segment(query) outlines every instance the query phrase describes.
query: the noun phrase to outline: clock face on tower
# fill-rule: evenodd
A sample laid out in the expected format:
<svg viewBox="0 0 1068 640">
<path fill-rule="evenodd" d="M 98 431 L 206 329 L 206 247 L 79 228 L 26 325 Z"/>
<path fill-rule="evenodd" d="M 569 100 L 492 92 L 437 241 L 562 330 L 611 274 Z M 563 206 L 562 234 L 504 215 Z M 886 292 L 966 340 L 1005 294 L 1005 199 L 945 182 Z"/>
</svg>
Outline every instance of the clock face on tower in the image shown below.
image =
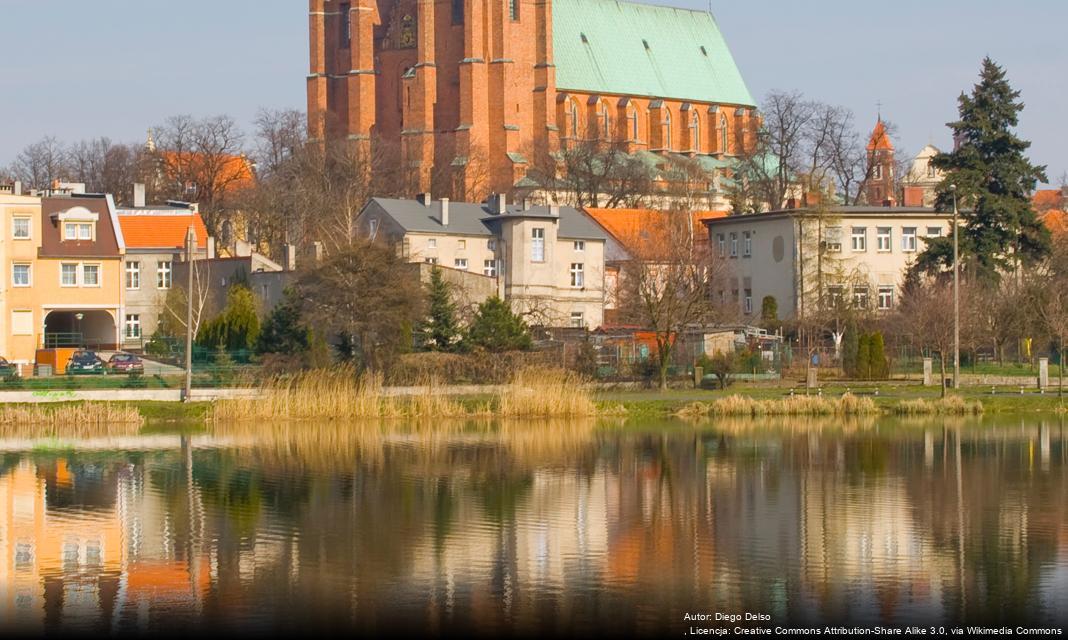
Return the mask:
<svg viewBox="0 0 1068 640">
<path fill-rule="evenodd" d="M 416 45 L 416 29 L 414 16 L 407 14 L 402 17 L 398 44 L 400 48 L 414 48 Z"/>
</svg>

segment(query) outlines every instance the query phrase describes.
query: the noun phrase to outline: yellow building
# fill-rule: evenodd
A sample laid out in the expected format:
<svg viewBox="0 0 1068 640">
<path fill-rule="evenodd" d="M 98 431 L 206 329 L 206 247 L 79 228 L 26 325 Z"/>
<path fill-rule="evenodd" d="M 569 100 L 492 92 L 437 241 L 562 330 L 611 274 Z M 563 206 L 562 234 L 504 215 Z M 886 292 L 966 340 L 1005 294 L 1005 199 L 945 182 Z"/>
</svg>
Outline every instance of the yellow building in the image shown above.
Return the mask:
<svg viewBox="0 0 1068 640">
<path fill-rule="evenodd" d="M 0 291 L 3 314 L 0 318 L 0 354 L 12 362 L 23 364 L 33 363 L 37 348 L 72 346 L 114 350 L 121 342 L 121 321 L 123 310 L 122 265 L 125 247 L 111 196 L 84 195 L 42 198 L 0 194 L 0 259 L 4 273 Z"/>
</svg>

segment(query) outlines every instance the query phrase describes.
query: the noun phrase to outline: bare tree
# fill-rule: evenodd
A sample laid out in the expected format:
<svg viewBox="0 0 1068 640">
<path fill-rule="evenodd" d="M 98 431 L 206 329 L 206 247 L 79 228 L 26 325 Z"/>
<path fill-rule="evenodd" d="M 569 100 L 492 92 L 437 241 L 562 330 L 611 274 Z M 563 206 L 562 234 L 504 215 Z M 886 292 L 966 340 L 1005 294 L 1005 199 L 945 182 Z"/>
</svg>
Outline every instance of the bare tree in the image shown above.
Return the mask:
<svg viewBox="0 0 1068 640">
<path fill-rule="evenodd" d="M 657 215 L 655 220 L 634 231 L 633 237 L 620 238 L 629 255 L 620 272 L 619 281 L 620 314 L 624 319 L 652 331 L 656 341 L 660 389 L 667 388 L 667 374 L 676 339 L 687 327 L 712 321 L 716 314 L 711 295 L 716 282 L 724 276 L 723 263 L 712 256 L 707 244 L 695 242 L 691 212 L 672 211 Z"/>
<path fill-rule="evenodd" d="M 896 326 L 913 346 L 921 350 L 925 349 L 938 354 L 941 374 L 941 394 L 944 398 L 947 392 L 946 381 L 947 360 L 952 358 L 952 350 L 954 342 L 953 294 L 951 284 L 941 279 L 926 279 L 907 282 L 898 310 Z"/>
<path fill-rule="evenodd" d="M 1045 329 L 1056 342 L 1058 350 L 1058 393 L 1063 403 L 1064 391 L 1064 372 L 1068 355 L 1068 234 L 1062 233 L 1055 237 L 1053 249 L 1049 263 L 1049 269 L 1045 277 L 1037 279 L 1032 290 L 1033 308 L 1037 311 L 1037 315 Z"/>
<path fill-rule="evenodd" d="M 10 171 L 14 178 L 22 182 L 25 188 L 42 190 L 50 188 L 54 180 L 63 179 L 68 169 L 66 162 L 67 154 L 62 144 L 54 137 L 48 136 L 28 146 L 18 153 Z"/>
<path fill-rule="evenodd" d="M 186 319 L 187 307 L 190 294 L 192 298 L 192 338 L 195 342 L 205 320 L 213 315 L 210 266 L 210 262 L 205 260 L 194 260 L 186 264 L 193 270 L 193 287 L 191 295 L 184 283 L 175 282 L 160 301 L 160 314 L 157 332 L 164 336 L 175 337 L 184 336 L 187 329 Z"/>
<path fill-rule="evenodd" d="M 69 178 L 86 185 L 87 192 L 112 194 L 118 204 L 130 204 L 132 195 L 131 184 L 146 181 L 148 167 L 146 151 L 142 145 L 132 144 L 117 144 L 105 137 L 82 141 L 73 145 L 68 152 Z"/>
<path fill-rule="evenodd" d="M 541 153 L 533 156 L 534 160 L 527 176 L 541 186 L 541 190 L 549 194 L 554 202 L 578 207 L 639 208 L 649 203 L 655 190 L 654 181 L 656 171 L 634 155 L 626 153 L 619 145 L 612 145 L 595 140 L 577 142 L 555 153 Z"/>
</svg>

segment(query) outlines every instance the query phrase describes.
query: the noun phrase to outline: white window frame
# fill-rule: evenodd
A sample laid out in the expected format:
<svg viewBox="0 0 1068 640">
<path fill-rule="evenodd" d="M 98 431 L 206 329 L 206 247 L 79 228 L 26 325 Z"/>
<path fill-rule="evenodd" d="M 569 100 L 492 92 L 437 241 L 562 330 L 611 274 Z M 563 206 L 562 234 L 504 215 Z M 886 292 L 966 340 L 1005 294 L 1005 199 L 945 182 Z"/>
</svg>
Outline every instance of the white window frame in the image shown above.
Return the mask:
<svg viewBox="0 0 1068 640">
<path fill-rule="evenodd" d="M 743 257 L 751 257 L 752 253 L 752 231 L 743 231 Z"/>
<path fill-rule="evenodd" d="M 571 263 L 569 272 L 570 276 L 570 284 L 571 288 L 584 288 L 585 284 L 584 273 L 584 263 Z"/>
<path fill-rule="evenodd" d="M 902 251 L 908 253 L 912 253 L 917 251 L 918 241 L 918 227 L 902 227 Z"/>
<path fill-rule="evenodd" d="M 730 258 L 736 258 L 738 254 L 738 241 L 737 232 L 730 232 Z"/>
<path fill-rule="evenodd" d="M 939 238 L 943 237 L 943 227 L 928 226 L 926 229 L 926 238 Z"/>
<path fill-rule="evenodd" d="M 157 278 L 157 289 L 162 290 L 167 290 L 173 287 L 173 261 L 169 261 L 157 260 L 157 268 L 156 272 Z"/>
<path fill-rule="evenodd" d="M 537 263 L 543 263 L 546 261 L 545 250 L 545 229 L 541 227 L 532 228 L 531 241 L 531 261 Z"/>
<path fill-rule="evenodd" d="M 454 267 L 455 269 L 467 271 L 468 269 L 468 258 L 454 258 Z"/>
<path fill-rule="evenodd" d="M 720 232 L 717 236 L 720 257 L 726 257 L 726 235 Z"/>
<path fill-rule="evenodd" d="M 749 314 L 753 313 L 753 302 L 752 289 L 744 289 L 744 313 Z"/>
<path fill-rule="evenodd" d="M 891 285 L 882 285 L 878 287 L 877 293 L 878 299 L 877 305 L 879 310 L 885 311 L 893 309 L 894 287 Z M 887 302 L 884 304 L 884 300 Z"/>
<path fill-rule="evenodd" d="M 466 240 L 464 239 L 458 239 L 457 244 L 458 250 L 466 250 Z"/>
<path fill-rule="evenodd" d="M 124 337 L 127 339 L 138 339 L 142 337 L 142 328 L 140 318 L 140 314 L 126 314 L 124 321 Z M 136 332 L 131 332 L 131 329 L 136 329 Z"/>
<path fill-rule="evenodd" d="M 570 315 L 570 326 L 573 328 L 582 328 L 586 327 L 585 322 L 584 312 L 580 311 L 573 311 Z"/>
<path fill-rule="evenodd" d="M 12 263 L 12 287 L 17 288 L 23 288 L 32 287 L 33 283 L 32 272 L 32 263 L 20 262 Z M 19 283 L 16 278 L 16 269 L 20 267 L 26 267 L 26 283 Z"/>
<path fill-rule="evenodd" d="M 491 238 L 487 240 L 487 250 L 492 251 L 496 251 L 496 239 L 492 238 Z"/>
<path fill-rule="evenodd" d="M 423 259 L 425 263 L 433 265 L 437 265 L 438 263 L 438 258 L 436 257 L 427 257 Z"/>
<path fill-rule="evenodd" d="M 852 227 L 851 232 L 851 248 L 853 252 L 867 252 L 867 227 Z"/>
<path fill-rule="evenodd" d="M 842 242 L 843 231 L 841 226 L 828 226 L 824 232 L 824 245 L 827 251 L 835 253 L 842 253 Z"/>
<path fill-rule="evenodd" d="M 80 267 L 79 263 L 68 263 L 60 263 L 59 278 L 60 286 L 66 288 L 71 288 L 78 287 L 80 283 L 79 281 Z M 72 267 L 73 281 L 72 283 L 64 283 L 65 267 Z"/>
<path fill-rule="evenodd" d="M 852 291 L 852 298 L 854 307 L 868 308 L 870 301 L 870 288 L 866 285 L 854 285 Z"/>
<path fill-rule="evenodd" d="M 28 240 L 32 239 L 32 218 L 28 216 L 13 216 L 12 221 L 12 238 L 15 240 Z M 26 235 L 18 235 L 19 222 L 25 222 Z"/>
<path fill-rule="evenodd" d="M 63 239 L 67 241 L 94 241 L 94 236 L 95 226 L 92 222 L 84 221 L 64 221 L 64 234 Z M 87 232 L 83 235 L 83 231 Z"/>
<path fill-rule="evenodd" d="M 578 241 L 574 241 L 573 246 L 574 251 L 579 252 L 585 252 L 585 242 L 580 240 L 576 240 Z"/>
<path fill-rule="evenodd" d="M 496 277 L 497 273 L 497 265 L 495 259 L 487 259 L 489 260 L 484 260 L 483 275 L 490 277 Z"/>
<path fill-rule="evenodd" d="M 127 290 L 140 290 L 141 274 L 141 261 L 126 261 L 124 269 L 125 286 Z"/>
<path fill-rule="evenodd" d="M 98 288 L 102 286 L 102 264 L 90 262 L 91 263 L 82 263 L 80 266 L 79 271 L 81 279 L 81 287 Z M 88 268 L 95 268 L 96 282 L 90 285 L 86 276 Z"/>
<path fill-rule="evenodd" d="M 437 249 L 437 239 L 435 238 L 429 238 L 427 241 L 427 248 L 430 249 Z"/>
<path fill-rule="evenodd" d="M 892 227 L 877 227 L 877 252 L 882 253 L 888 253 L 892 252 Z"/>
</svg>

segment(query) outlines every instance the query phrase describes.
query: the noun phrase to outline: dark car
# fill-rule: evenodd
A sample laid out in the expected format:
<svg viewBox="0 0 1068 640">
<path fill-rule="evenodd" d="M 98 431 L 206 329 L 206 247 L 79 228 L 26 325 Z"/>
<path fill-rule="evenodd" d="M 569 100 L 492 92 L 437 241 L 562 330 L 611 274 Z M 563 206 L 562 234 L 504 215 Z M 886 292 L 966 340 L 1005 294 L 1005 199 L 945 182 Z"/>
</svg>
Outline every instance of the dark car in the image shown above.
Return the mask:
<svg viewBox="0 0 1068 640">
<path fill-rule="evenodd" d="M 8 362 L 5 358 L 0 357 L 0 377 L 9 377 L 18 375 L 17 366 Z"/>
<path fill-rule="evenodd" d="M 136 355 L 125 353 L 115 353 L 108 361 L 107 366 L 110 371 L 117 373 L 144 373 L 144 366 L 142 360 Z"/>
<path fill-rule="evenodd" d="M 65 371 L 69 374 L 90 374 L 103 373 L 105 369 L 104 362 L 99 358 L 95 352 L 84 350 L 79 350 L 72 355 Z"/>
</svg>

